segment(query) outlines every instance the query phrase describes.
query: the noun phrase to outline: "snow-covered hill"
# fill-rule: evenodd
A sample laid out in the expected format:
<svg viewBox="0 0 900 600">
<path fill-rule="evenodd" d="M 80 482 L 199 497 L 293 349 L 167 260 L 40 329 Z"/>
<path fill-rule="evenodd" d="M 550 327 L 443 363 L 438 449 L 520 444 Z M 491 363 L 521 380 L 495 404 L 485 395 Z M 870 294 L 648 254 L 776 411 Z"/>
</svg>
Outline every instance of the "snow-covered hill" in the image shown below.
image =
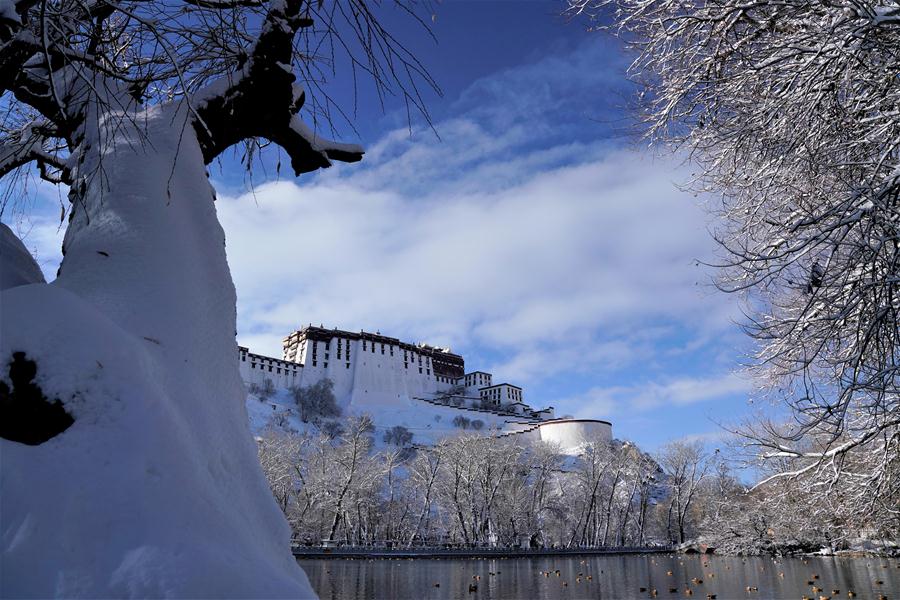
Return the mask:
<svg viewBox="0 0 900 600">
<path fill-rule="evenodd" d="M 421 399 L 406 399 L 394 403 L 389 410 L 379 410 L 377 406 L 367 405 L 362 407 L 351 404 L 345 408 L 339 421 L 354 415 L 369 415 L 376 429 L 375 442 L 377 447 L 382 444 L 383 432 L 395 426 L 403 426 L 413 434 L 413 445 L 431 445 L 442 438 L 457 435 L 463 430 L 453 424 L 454 417 L 462 416 L 472 421 L 481 421 L 483 425 L 479 431 L 487 435 L 495 435 L 527 427 L 524 421 L 515 417 L 498 415 L 485 411 L 438 405 Z M 289 433 L 317 432 L 318 428 L 314 424 L 301 422 L 299 411 L 290 391 L 278 389 L 271 397 L 263 398 L 248 392 L 246 405 L 252 433 L 257 436 L 265 433 L 267 429 L 279 430 Z"/>
</svg>

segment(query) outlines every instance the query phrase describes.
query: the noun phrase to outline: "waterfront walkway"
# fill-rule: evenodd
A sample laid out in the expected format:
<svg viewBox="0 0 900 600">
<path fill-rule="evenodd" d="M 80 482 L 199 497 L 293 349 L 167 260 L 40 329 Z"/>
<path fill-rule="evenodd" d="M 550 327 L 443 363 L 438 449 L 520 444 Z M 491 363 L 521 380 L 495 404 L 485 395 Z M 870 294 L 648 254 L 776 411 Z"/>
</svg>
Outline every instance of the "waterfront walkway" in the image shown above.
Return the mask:
<svg viewBox="0 0 900 600">
<path fill-rule="evenodd" d="M 425 547 L 409 548 L 390 548 L 362 546 L 346 546 L 331 548 L 304 546 L 293 546 L 292 550 L 295 557 L 300 559 L 347 558 L 411 559 L 484 558 L 517 558 L 530 557 L 604 555 L 627 554 L 668 553 L 673 551 L 673 546 L 633 547 L 567 548 L 494 548 L 490 547 L 460 548 Z"/>
</svg>

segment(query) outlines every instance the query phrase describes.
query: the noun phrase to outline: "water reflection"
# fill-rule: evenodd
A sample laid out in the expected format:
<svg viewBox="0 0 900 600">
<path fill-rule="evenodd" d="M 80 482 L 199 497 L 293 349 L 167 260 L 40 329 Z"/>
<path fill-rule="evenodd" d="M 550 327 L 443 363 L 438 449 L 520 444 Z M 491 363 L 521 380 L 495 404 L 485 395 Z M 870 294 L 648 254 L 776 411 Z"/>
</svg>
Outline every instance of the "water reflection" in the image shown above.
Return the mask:
<svg viewBox="0 0 900 600">
<path fill-rule="evenodd" d="M 814 598 L 845 598 L 878 599 L 880 594 L 891 600 L 900 600 L 900 561 L 893 559 L 835 557 L 813 558 L 753 558 L 667 555 L 631 555 L 623 556 L 517 558 L 513 559 L 305 560 L 299 561 L 322 600 L 390 599 L 407 600 L 434 600 L 455 598 L 544 600 L 592 598 L 611 599 L 650 598 L 654 589 L 658 598 L 707 598 L 713 595 L 719 600 L 739 599 Z"/>
</svg>

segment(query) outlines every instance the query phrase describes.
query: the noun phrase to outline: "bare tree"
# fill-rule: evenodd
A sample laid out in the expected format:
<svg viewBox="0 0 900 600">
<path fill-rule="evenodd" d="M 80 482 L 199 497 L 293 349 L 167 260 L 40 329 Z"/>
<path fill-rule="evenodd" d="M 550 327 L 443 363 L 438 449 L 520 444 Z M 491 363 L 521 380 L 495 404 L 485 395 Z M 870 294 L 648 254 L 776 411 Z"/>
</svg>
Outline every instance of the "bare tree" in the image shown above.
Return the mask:
<svg viewBox="0 0 900 600">
<path fill-rule="evenodd" d="M 666 479 L 665 484 L 669 494 L 669 504 L 667 522 L 670 533 L 674 532 L 673 537 L 680 543 L 685 542 L 688 528 L 690 510 L 708 470 L 708 460 L 701 443 L 676 442 L 668 443 L 660 452 L 659 462 L 664 471 Z"/>
<path fill-rule="evenodd" d="M 277 392 L 273 382 L 270 378 L 265 378 L 262 384 L 252 383 L 248 388 L 249 393 L 256 395 L 261 402 L 269 399 Z"/>
<path fill-rule="evenodd" d="M 296 436 L 274 431 L 268 431 L 265 435 L 258 439 L 258 451 L 261 466 L 275 498 L 282 510 L 287 513 L 290 502 L 295 493 L 294 468 L 301 443 Z"/>
<path fill-rule="evenodd" d="M 325 420 L 320 422 L 318 426 L 322 434 L 331 439 L 336 438 L 343 434 L 345 430 L 342 424 L 336 420 Z"/>
<path fill-rule="evenodd" d="M 900 338 L 900 234 L 897 217 L 900 185 L 900 83 L 893 70 L 900 60 L 900 5 L 894 0 L 777 1 L 570 0 L 570 10 L 601 19 L 612 12 L 616 29 L 636 53 L 630 72 L 640 88 L 649 139 L 686 149 L 698 170 L 692 188 L 721 196 L 721 227 L 716 236 L 724 251 L 721 289 L 741 293 L 747 298 L 747 330 L 760 342 L 756 361 L 764 381 L 789 404 L 793 418 L 788 426 L 765 422 L 744 432 L 765 457 L 791 459 L 773 479 L 810 475 L 823 484 L 815 489 L 830 493 L 843 475 L 868 498 L 888 497 L 888 505 L 898 506 L 895 457 L 900 453 L 900 375 L 898 345 Z"/>
<path fill-rule="evenodd" d="M 461 415 L 457 415 L 452 422 L 454 426 L 463 429 L 468 429 L 471 424 L 471 420 Z"/>
<path fill-rule="evenodd" d="M 571 534 L 567 545 L 596 545 L 599 541 L 602 518 L 600 507 L 602 492 L 602 485 L 607 475 L 607 469 L 616 459 L 614 451 L 605 440 L 598 440 L 586 445 L 579 457 L 579 462 L 575 471 L 576 491 L 573 500 L 573 507 L 578 513 L 577 520 L 570 520 Z"/>
<path fill-rule="evenodd" d="M 368 416 L 350 418 L 346 430 L 341 439 L 343 443 L 339 447 L 336 456 L 336 464 L 333 474 L 341 473 L 341 478 L 333 488 L 334 502 L 330 509 L 333 514 L 332 520 L 327 539 L 334 540 L 342 519 L 346 519 L 345 510 L 345 499 L 360 495 L 353 492 L 360 486 L 361 481 L 372 475 L 373 471 L 362 466 L 369 464 L 369 452 L 372 442 L 370 434 L 373 430 L 372 422 Z"/>
<path fill-rule="evenodd" d="M 333 381 L 328 378 L 324 378 L 309 386 L 302 386 L 291 388 L 291 393 L 299 408 L 301 421 L 305 423 L 309 422 L 318 423 L 323 419 L 341 416 L 341 409 L 337 404 L 333 389 Z"/>
<path fill-rule="evenodd" d="M 406 544 L 411 546 L 417 536 L 422 535 L 427 537 L 428 529 L 426 522 L 427 518 L 432 511 L 434 499 L 434 488 L 440 471 L 443 452 L 443 444 L 438 444 L 428 451 L 418 453 L 410 468 L 409 475 L 409 481 L 413 484 L 412 489 L 425 494 L 421 496 L 421 507 L 415 525 L 410 529 Z"/>
<path fill-rule="evenodd" d="M 398 447 L 403 447 L 409 444 L 413 438 L 413 434 L 405 427 L 398 425 L 386 430 L 383 436 L 384 442 Z"/>
</svg>

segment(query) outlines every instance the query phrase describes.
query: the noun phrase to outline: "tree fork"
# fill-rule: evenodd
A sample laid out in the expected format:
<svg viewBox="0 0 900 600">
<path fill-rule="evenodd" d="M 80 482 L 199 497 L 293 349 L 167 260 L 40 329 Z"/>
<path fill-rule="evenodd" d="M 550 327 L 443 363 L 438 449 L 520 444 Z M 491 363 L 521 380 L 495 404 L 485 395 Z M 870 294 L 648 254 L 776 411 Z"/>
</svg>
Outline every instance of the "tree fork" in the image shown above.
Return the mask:
<svg viewBox="0 0 900 600">
<path fill-rule="evenodd" d="M 291 67 L 293 38 L 300 29 L 313 26 L 313 21 L 301 14 L 302 0 L 287 0 L 283 2 L 273 2 L 267 15 L 260 35 L 246 61 L 231 79 L 230 85 L 222 93 L 203 99 L 197 107 L 194 125 L 207 165 L 229 147 L 246 139 L 260 137 L 275 143 L 287 152 L 296 175 L 332 166 L 330 160 L 353 162 L 361 160 L 363 153 L 361 149 L 320 140 L 297 116 L 305 101 L 305 93 L 295 85 L 296 79 Z"/>
</svg>

